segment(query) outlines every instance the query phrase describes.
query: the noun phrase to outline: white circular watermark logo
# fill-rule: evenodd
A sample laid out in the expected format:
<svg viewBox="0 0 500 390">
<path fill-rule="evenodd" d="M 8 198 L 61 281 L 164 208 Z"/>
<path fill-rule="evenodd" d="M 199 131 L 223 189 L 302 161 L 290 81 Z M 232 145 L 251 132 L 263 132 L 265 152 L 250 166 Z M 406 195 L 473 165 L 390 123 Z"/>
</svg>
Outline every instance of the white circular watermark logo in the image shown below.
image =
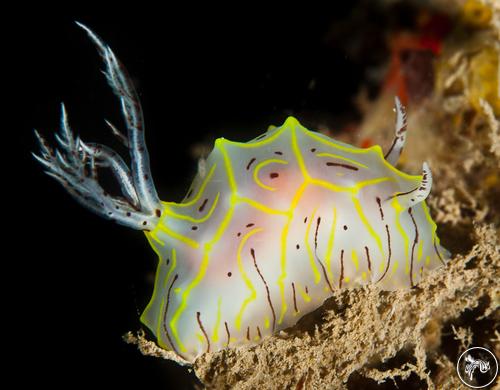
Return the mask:
<svg viewBox="0 0 500 390">
<path fill-rule="evenodd" d="M 457 364 L 457 372 L 460 379 L 466 386 L 477 389 L 484 388 L 493 383 L 497 376 L 498 372 L 498 363 L 494 354 L 486 348 L 480 347 L 473 347 L 468 349 L 460 355 Z"/>
</svg>

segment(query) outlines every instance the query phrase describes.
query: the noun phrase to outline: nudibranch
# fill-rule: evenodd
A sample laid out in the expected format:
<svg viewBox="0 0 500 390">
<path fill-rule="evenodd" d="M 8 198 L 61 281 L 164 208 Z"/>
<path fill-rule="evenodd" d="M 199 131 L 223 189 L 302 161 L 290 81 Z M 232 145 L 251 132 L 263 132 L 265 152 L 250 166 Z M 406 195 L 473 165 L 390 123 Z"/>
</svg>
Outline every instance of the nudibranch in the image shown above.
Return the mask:
<svg viewBox="0 0 500 390">
<path fill-rule="evenodd" d="M 36 132 L 42 152 L 35 157 L 56 180 L 81 204 L 103 217 L 143 232 L 159 258 L 153 295 L 140 319 L 157 338 L 158 344 L 190 362 L 203 353 L 248 343 L 255 343 L 293 324 L 303 315 L 317 308 L 337 289 L 376 284 L 386 290 L 414 287 L 429 270 L 445 264 L 450 255 L 440 244 L 434 222 L 424 201 L 431 191 L 432 177 L 428 165 L 424 162 L 422 175 L 410 176 L 394 168 L 406 140 L 406 112 L 396 97 L 396 131 L 393 144 L 384 156 L 379 146 L 362 149 L 334 140 L 327 136 L 307 129 L 291 116 L 280 127 L 271 127 L 262 135 L 246 143 L 234 142 L 220 137 L 181 203 L 160 201 L 153 183 L 145 141 L 142 111 L 136 92 L 123 67 L 108 45 L 86 27 L 79 24 L 95 43 L 105 63 L 105 76 L 115 95 L 119 98 L 128 135 L 124 135 L 109 122 L 110 129 L 129 148 L 131 161 L 129 168 L 116 152 L 104 145 L 84 142 L 70 130 L 64 105 L 62 109 L 61 133 L 55 136 L 60 148 L 54 152 L 43 138 Z M 97 169 L 110 169 L 121 186 L 122 197 L 112 197 L 98 184 Z"/>
</svg>

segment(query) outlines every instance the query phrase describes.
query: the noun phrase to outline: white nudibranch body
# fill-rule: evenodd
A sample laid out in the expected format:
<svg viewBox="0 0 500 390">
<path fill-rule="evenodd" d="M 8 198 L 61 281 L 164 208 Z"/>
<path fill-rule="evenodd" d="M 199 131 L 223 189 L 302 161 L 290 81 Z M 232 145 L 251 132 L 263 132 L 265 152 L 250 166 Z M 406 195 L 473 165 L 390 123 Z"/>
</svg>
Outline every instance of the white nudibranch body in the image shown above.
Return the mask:
<svg viewBox="0 0 500 390">
<path fill-rule="evenodd" d="M 127 226 L 142 230 L 159 258 L 153 295 L 140 320 L 152 331 L 161 347 L 172 350 L 190 362 L 203 353 L 245 343 L 255 343 L 293 324 L 303 315 L 319 307 L 336 289 L 375 284 L 386 290 L 413 287 L 430 270 L 445 264 L 450 255 L 440 244 L 425 200 L 431 190 L 432 179 L 429 167 L 424 162 L 422 176 L 407 175 L 394 167 L 403 148 L 406 136 L 406 116 L 404 108 L 396 98 L 396 137 L 385 157 L 379 146 L 362 149 L 339 142 L 319 133 L 307 130 L 292 116 L 281 126 L 272 128 L 247 144 L 219 138 L 183 201 L 179 203 L 158 201 L 150 173 L 140 105 L 131 83 L 111 49 L 86 27 L 82 26 L 96 44 L 105 62 L 107 79 L 122 104 L 128 136 L 124 136 L 111 124 L 112 130 L 131 150 L 131 170 L 114 151 L 102 145 L 85 143 L 71 134 L 64 109 L 61 134 L 57 137 L 62 151 L 54 153 L 40 135 L 42 154 L 36 157 L 57 180 L 81 203 L 95 212 Z M 114 198 L 107 195 L 97 181 L 96 168 L 110 168 L 121 185 L 124 198 Z"/>
</svg>

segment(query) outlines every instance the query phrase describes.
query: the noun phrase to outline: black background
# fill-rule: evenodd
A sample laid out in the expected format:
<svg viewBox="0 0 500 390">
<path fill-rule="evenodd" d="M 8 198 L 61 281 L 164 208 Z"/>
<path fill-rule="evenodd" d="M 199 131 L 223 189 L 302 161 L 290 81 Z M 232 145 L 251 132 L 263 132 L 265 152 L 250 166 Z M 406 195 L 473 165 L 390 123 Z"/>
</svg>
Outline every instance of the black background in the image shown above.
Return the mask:
<svg viewBox="0 0 500 390">
<path fill-rule="evenodd" d="M 11 66 L 3 81 L 16 84 L 10 95 L 10 111 L 5 114 L 16 122 L 4 130 L 3 147 L 9 155 L 9 168 L 5 162 L 2 189 L 8 229 L 5 256 L 4 280 L 11 286 L 5 299 L 13 305 L 4 313 L 8 330 L 4 335 L 15 347 L 10 360 L 24 371 L 16 376 L 17 387 L 49 385 L 53 387 L 98 386 L 123 387 L 159 385 L 163 388 L 191 388 L 195 377 L 173 363 L 141 355 L 134 346 L 126 345 L 120 337 L 128 331 L 141 329 L 138 317 L 151 295 L 156 257 L 141 233 L 102 220 L 81 207 L 54 181 L 44 175 L 29 153 L 37 148 L 31 129 L 36 128 L 52 142 L 59 123 L 59 103 L 65 101 L 72 127 L 84 140 L 104 143 L 125 152 L 104 127 L 104 117 L 123 129 L 117 102 L 99 71 L 102 65 L 95 49 L 85 34 L 72 21 L 77 20 L 89 26 L 107 42 L 126 66 L 136 83 L 145 113 L 148 144 L 156 186 L 162 200 L 181 200 L 196 170 L 196 161 L 189 152 L 196 143 L 210 144 L 219 136 L 243 142 L 262 133 L 269 124 L 279 124 L 291 113 L 313 128 L 318 117 L 335 126 L 345 120 L 345 112 L 353 112 L 352 98 L 358 90 L 362 69 L 340 46 L 327 39 L 331 26 L 350 16 L 355 5 L 343 3 L 332 8 L 291 8 L 272 10 L 239 4 L 238 8 L 200 9 L 193 4 L 182 10 L 141 8 L 141 3 L 112 13 L 57 11 L 37 14 L 34 10 L 3 16 L 13 21 L 8 33 L 9 46 L 5 47 L 4 63 Z M 313 78 L 317 84 L 314 90 L 308 88 Z"/>
</svg>

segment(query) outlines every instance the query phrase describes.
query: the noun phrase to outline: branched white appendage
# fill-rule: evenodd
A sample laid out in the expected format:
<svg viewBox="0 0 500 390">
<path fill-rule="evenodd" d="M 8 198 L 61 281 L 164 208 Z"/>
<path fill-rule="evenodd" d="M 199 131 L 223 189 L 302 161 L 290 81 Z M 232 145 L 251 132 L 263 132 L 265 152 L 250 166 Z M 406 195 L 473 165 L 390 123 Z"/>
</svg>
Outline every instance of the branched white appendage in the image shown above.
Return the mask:
<svg viewBox="0 0 500 390">
<path fill-rule="evenodd" d="M 114 135 L 122 142 L 124 146 L 129 147 L 128 140 L 112 123 L 106 120 L 105 121 L 105 122 L 111 130 L 113 134 Z"/>
<path fill-rule="evenodd" d="M 62 117 L 60 134 L 55 135 L 60 148 L 53 151 L 43 137 L 35 130 L 36 135 L 40 144 L 41 155 L 32 154 L 46 169 L 46 173 L 61 183 L 70 194 L 81 204 L 103 217 L 114 220 L 121 224 L 137 229 L 146 230 L 152 229 L 158 219 L 156 215 L 142 209 L 128 168 L 120 156 L 109 148 L 102 145 L 88 144 L 73 136 L 68 124 L 66 110 L 62 104 Z M 101 186 L 98 181 L 96 172 L 97 168 L 108 168 L 112 171 L 120 185 L 122 192 L 126 199 L 110 196 Z"/>
<path fill-rule="evenodd" d="M 131 169 L 129 169 L 123 160 L 115 151 L 103 145 L 92 143 L 85 143 L 72 133 L 65 108 L 62 103 L 61 130 L 55 137 L 59 145 L 59 149 L 53 150 L 35 129 L 35 134 L 40 144 L 40 155 L 32 154 L 46 169 L 46 173 L 61 183 L 76 200 L 99 215 L 135 229 L 146 230 L 153 229 L 161 215 L 162 207 L 157 195 L 151 176 L 147 149 L 145 144 L 142 111 L 135 91 L 123 68 L 109 47 L 85 26 L 76 23 L 86 31 L 97 46 L 106 64 L 105 75 L 114 92 L 120 100 L 124 117 L 128 132 L 127 138 L 110 123 L 106 121 L 111 130 L 130 151 L 131 161 Z M 123 198 L 110 196 L 98 182 L 97 171 L 100 168 L 110 169 L 119 183 Z"/>
<path fill-rule="evenodd" d="M 105 68 L 104 73 L 110 86 L 115 94 L 120 100 L 125 121 L 128 132 L 128 143 L 131 159 L 131 169 L 133 181 L 139 198 L 141 202 L 141 208 L 152 212 L 157 209 L 160 202 L 151 176 L 148 153 L 145 142 L 143 117 L 142 110 L 137 94 L 129 78 L 125 69 L 116 57 L 111 48 L 86 26 L 77 22 L 77 25 L 84 29 L 97 47 L 99 52 L 105 63 Z M 116 130 L 112 125 L 112 130 Z"/>
<path fill-rule="evenodd" d="M 122 158 L 114 151 L 105 145 L 92 143 L 86 144 L 80 141 L 81 146 L 84 152 L 88 154 L 96 168 L 109 168 L 115 176 L 121 188 L 123 194 L 127 199 L 131 206 L 138 210 L 139 206 L 139 202 L 129 170 Z"/>
<path fill-rule="evenodd" d="M 396 121 L 395 130 L 395 137 L 391 146 L 388 152 L 386 153 L 385 158 L 391 165 L 395 166 L 400 156 L 406 140 L 407 120 L 407 115 L 405 107 L 401 103 L 398 97 L 396 95 L 395 100 Z"/>
</svg>

